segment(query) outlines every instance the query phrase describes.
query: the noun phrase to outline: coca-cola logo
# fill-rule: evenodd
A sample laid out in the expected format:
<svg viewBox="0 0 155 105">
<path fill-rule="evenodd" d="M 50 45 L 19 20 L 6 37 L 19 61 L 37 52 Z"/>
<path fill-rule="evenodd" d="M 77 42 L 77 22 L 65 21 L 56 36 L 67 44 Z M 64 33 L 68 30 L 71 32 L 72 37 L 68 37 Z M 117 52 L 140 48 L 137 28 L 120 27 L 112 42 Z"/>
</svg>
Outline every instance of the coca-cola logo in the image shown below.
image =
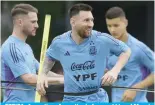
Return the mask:
<svg viewBox="0 0 155 105">
<path fill-rule="evenodd" d="M 91 61 L 87 61 L 81 64 L 78 64 L 74 63 L 76 62 L 72 63 L 71 68 L 72 71 L 79 70 L 84 70 L 93 69 L 95 66 L 95 61 L 93 60 Z"/>
</svg>

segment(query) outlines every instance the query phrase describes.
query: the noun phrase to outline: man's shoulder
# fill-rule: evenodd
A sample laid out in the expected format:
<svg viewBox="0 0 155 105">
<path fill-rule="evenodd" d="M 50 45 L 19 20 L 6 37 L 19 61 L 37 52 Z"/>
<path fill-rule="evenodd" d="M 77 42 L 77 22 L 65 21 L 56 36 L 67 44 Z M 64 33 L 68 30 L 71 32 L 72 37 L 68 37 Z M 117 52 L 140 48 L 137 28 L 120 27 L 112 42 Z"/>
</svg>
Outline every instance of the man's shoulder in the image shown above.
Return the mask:
<svg viewBox="0 0 155 105">
<path fill-rule="evenodd" d="M 22 44 L 18 42 L 20 41 L 16 41 L 14 38 L 11 37 L 13 36 L 9 36 L 4 42 L 2 45 L 2 47 L 6 47 L 5 48 L 13 44 L 14 46 L 17 45 L 15 46 L 20 45 Z"/>
<path fill-rule="evenodd" d="M 9 55 L 10 55 L 10 53 L 15 51 L 14 48 L 15 48 L 15 44 L 14 43 L 9 41 L 9 39 L 8 39 L 2 44 L 1 51 L 2 60 L 4 56 L 5 57 Z"/>
<path fill-rule="evenodd" d="M 92 30 L 92 35 L 98 37 L 103 37 L 108 35 L 109 37 L 109 34 L 107 33 L 101 32 L 96 30 Z"/>
<path fill-rule="evenodd" d="M 102 32 L 94 30 L 93 29 L 92 34 L 93 39 L 97 39 L 97 40 L 102 42 L 103 43 L 107 42 L 109 40 L 115 40 L 112 36 L 107 33 Z"/>
<path fill-rule="evenodd" d="M 101 31 L 92 30 L 92 36 L 96 38 L 102 38 L 111 37 L 108 33 L 100 32 Z"/>
<path fill-rule="evenodd" d="M 2 47 L 2 54 L 5 53 L 15 52 L 15 53 L 19 51 L 22 52 L 21 49 L 23 49 L 23 48 L 22 44 L 17 41 L 13 40 L 9 37 L 10 38 L 6 39 L 4 43 L 3 42 L 1 49 Z M 28 43 L 27 45 L 29 46 Z"/>
<path fill-rule="evenodd" d="M 150 50 L 150 48 L 145 44 L 141 41 L 132 36 L 130 36 L 131 38 L 130 39 L 131 45 L 129 45 L 137 51 L 137 53 L 146 52 Z"/>
<path fill-rule="evenodd" d="M 147 45 L 140 41 L 139 40 L 137 44 L 136 45 L 138 49 L 139 47 L 140 53 L 141 51 L 145 53 L 151 51 L 151 50 Z"/>
<path fill-rule="evenodd" d="M 15 42 L 11 42 L 10 38 L 8 37 L 4 42 L 2 45 L 2 51 L 8 48 L 9 48 L 10 44 Z"/>
<path fill-rule="evenodd" d="M 68 39 L 69 35 L 70 37 L 71 31 L 66 31 L 68 32 L 64 32 L 64 33 L 57 36 L 52 40 L 55 42 L 60 42 L 65 40 Z"/>
<path fill-rule="evenodd" d="M 130 35 L 130 38 L 129 43 L 133 46 L 140 48 L 145 46 L 146 48 L 146 45 L 141 41 L 134 37 L 135 36 Z"/>
</svg>

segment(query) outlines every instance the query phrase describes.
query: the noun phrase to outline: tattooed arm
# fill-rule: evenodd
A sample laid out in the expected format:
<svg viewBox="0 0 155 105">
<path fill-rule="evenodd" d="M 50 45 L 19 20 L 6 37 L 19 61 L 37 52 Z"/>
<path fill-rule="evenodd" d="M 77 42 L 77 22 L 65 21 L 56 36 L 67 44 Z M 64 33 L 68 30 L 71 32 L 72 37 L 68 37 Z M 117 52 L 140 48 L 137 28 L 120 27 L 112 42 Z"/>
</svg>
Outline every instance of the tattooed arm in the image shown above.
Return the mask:
<svg viewBox="0 0 155 105">
<path fill-rule="evenodd" d="M 42 74 L 43 74 L 47 75 L 50 70 L 51 70 L 55 63 L 56 62 L 52 60 L 47 57 L 46 56 L 44 61 Z M 52 72 L 53 76 L 54 75 L 56 74 Z"/>
<path fill-rule="evenodd" d="M 43 70 L 37 83 L 37 91 L 38 91 L 41 96 L 42 94 L 42 96 L 46 94 L 45 87 L 48 88 L 48 83 L 54 83 L 59 84 L 64 82 L 64 80 L 63 76 L 50 71 L 54 65 L 55 63 L 56 62 L 52 60 L 47 57 L 46 56 L 44 62 L 43 66 Z M 47 76 L 48 73 L 50 73 L 50 77 Z"/>
</svg>

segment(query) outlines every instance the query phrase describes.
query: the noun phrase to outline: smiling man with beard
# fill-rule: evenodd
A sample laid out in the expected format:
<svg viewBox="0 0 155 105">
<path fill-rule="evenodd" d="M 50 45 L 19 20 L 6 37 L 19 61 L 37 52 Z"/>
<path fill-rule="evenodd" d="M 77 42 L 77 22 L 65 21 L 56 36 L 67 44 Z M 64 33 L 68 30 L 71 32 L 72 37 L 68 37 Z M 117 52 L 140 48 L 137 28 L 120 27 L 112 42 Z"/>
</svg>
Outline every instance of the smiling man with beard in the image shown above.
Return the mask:
<svg viewBox="0 0 155 105">
<path fill-rule="evenodd" d="M 124 43 L 113 38 L 110 35 L 93 30 L 92 29 L 94 25 L 94 20 L 93 16 L 91 12 L 92 11 L 92 7 L 86 4 L 76 4 L 70 8 L 69 12 L 70 18 L 70 22 L 72 29 L 71 31 L 66 32 L 61 35 L 57 36 L 52 42 L 47 51 L 43 68 L 43 71 L 40 78 L 40 81 L 38 81 L 37 88 L 38 92 L 42 95 L 45 95 L 46 91 L 45 92 L 45 87 L 48 87 L 47 82 L 47 74 L 51 69 L 53 67 L 54 63 L 56 60 L 60 61 L 64 71 L 64 92 L 75 93 L 71 95 L 64 95 L 64 97 L 63 101 L 68 102 L 108 102 L 108 98 L 107 94 L 104 89 L 100 88 L 102 86 L 100 85 L 111 84 L 117 79 L 118 74 L 128 60 L 130 56 L 130 50 Z M 109 54 L 111 52 L 116 55 L 120 58 L 117 63 L 112 70 L 103 76 L 105 67 L 106 67 L 106 58 Z"/>
</svg>

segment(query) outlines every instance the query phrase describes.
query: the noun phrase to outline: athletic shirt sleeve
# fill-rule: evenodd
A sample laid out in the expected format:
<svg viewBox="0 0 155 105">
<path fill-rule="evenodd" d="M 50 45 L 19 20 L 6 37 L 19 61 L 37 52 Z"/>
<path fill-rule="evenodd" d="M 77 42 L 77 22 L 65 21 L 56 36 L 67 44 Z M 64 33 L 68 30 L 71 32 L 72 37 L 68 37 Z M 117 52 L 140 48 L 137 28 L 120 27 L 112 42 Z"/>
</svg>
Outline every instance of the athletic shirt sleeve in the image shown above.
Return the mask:
<svg viewBox="0 0 155 105">
<path fill-rule="evenodd" d="M 141 63 L 143 65 L 147 68 L 152 72 L 154 72 L 154 52 L 148 47 L 143 43 L 142 42 L 137 45 L 139 49 L 137 56 L 138 54 L 139 56 L 139 60 Z"/>
<path fill-rule="evenodd" d="M 55 37 L 47 50 L 46 54 L 46 58 L 47 57 L 52 60 L 57 61 L 59 61 L 60 57 L 59 59 L 59 49 L 58 45 L 59 41 L 59 37 L 57 37 L 59 36 Z"/>
<path fill-rule="evenodd" d="M 104 36 L 103 40 L 104 38 L 103 43 L 105 41 L 107 45 L 107 46 L 109 49 L 111 54 L 113 54 L 117 56 L 118 56 L 123 52 L 127 51 L 129 48 L 125 43 L 119 40 L 114 38 L 110 35 L 105 33 L 102 33 L 103 38 Z"/>
<path fill-rule="evenodd" d="M 20 48 L 17 48 L 15 44 L 16 43 L 11 43 L 3 49 L 3 53 L 2 54 L 4 62 L 9 66 L 15 78 L 16 78 L 26 73 L 31 73 L 27 65 L 26 65 L 24 56 L 21 52 L 23 51 L 20 51 Z"/>
</svg>

